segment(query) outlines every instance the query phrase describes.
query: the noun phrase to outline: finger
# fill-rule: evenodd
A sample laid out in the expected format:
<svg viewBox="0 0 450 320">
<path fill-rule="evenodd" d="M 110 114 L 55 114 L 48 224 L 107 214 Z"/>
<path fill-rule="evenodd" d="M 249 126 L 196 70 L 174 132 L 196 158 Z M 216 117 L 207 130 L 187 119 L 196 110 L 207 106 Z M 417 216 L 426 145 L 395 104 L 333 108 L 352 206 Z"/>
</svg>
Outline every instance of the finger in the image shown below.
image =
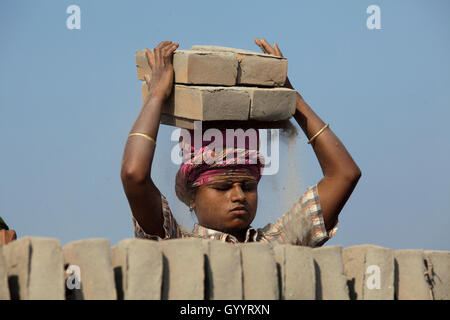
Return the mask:
<svg viewBox="0 0 450 320">
<path fill-rule="evenodd" d="M 162 63 L 163 61 L 162 53 L 161 49 L 168 45 L 172 43 L 171 41 L 163 41 L 154 49 L 155 55 L 155 63 L 158 64 Z"/>
<path fill-rule="evenodd" d="M 275 47 L 276 55 L 281 56 L 279 57 L 283 57 L 283 55 L 277 44 L 275 44 L 274 47 Z"/>
<path fill-rule="evenodd" d="M 267 55 L 268 51 L 268 47 L 266 46 L 267 42 L 263 37 L 261 40 L 260 38 L 260 43 L 262 48 L 265 54 L 266 53 Z"/>
<path fill-rule="evenodd" d="M 155 64 L 157 65 L 161 64 L 161 49 L 157 47 L 157 48 L 154 49 L 155 59 Z"/>
<path fill-rule="evenodd" d="M 178 44 L 176 43 L 172 44 L 171 44 L 161 49 L 162 53 L 162 56 L 165 57 L 171 53 L 169 52 L 173 52 L 178 46 Z"/>
<path fill-rule="evenodd" d="M 154 68 L 153 67 L 155 63 L 153 52 L 148 49 L 146 49 L 146 54 L 147 60 L 150 66 L 150 68 Z"/>
<path fill-rule="evenodd" d="M 168 49 L 169 50 L 173 45 L 173 43 L 171 42 L 169 43 L 167 43 L 163 45 L 160 49 L 161 55 L 161 59 L 164 59 L 165 57 L 165 55 Z"/>
<path fill-rule="evenodd" d="M 255 40 L 255 44 L 259 46 L 262 51 L 265 52 L 265 50 L 260 40 L 256 38 Z"/>
<path fill-rule="evenodd" d="M 168 50 L 171 48 L 171 44 L 170 46 L 167 46 L 161 49 L 161 56 L 164 62 L 164 64 L 168 63 L 168 57 L 167 59 L 168 54 Z"/>
<path fill-rule="evenodd" d="M 164 65 L 170 64 L 170 58 L 168 58 L 168 53 L 167 55 L 168 49 L 169 48 L 165 48 L 161 50 L 161 58 L 163 61 Z"/>
<path fill-rule="evenodd" d="M 169 47 L 173 45 L 174 43 L 172 41 L 168 41 L 164 43 L 163 44 L 162 48 L 167 47 Z"/>
<path fill-rule="evenodd" d="M 160 43 L 156 48 L 160 49 L 161 48 L 167 45 L 168 44 L 169 44 L 173 41 L 164 41 Z"/>
<path fill-rule="evenodd" d="M 263 38 L 262 41 L 262 43 L 265 49 L 268 54 L 274 54 L 275 52 L 275 51 L 271 45 Z"/>
<path fill-rule="evenodd" d="M 170 64 L 172 63 L 171 59 L 174 52 L 178 47 L 180 45 L 177 43 L 175 43 L 165 49 L 164 56 L 165 62 Z"/>
<path fill-rule="evenodd" d="M 259 47 L 260 47 L 263 52 L 267 54 L 268 53 L 266 48 L 260 39 L 257 39 L 256 42 Z"/>
</svg>

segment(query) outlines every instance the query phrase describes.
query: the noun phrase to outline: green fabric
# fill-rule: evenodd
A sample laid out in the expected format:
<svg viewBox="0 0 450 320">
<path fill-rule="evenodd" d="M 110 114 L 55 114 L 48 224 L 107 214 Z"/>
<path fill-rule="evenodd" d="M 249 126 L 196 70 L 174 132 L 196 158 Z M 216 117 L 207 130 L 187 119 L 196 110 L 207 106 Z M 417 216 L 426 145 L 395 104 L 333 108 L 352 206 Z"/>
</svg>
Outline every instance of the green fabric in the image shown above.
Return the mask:
<svg viewBox="0 0 450 320">
<path fill-rule="evenodd" d="M 9 230 L 9 227 L 8 226 L 0 216 L 0 230 L 4 229 L 5 230 Z"/>
</svg>

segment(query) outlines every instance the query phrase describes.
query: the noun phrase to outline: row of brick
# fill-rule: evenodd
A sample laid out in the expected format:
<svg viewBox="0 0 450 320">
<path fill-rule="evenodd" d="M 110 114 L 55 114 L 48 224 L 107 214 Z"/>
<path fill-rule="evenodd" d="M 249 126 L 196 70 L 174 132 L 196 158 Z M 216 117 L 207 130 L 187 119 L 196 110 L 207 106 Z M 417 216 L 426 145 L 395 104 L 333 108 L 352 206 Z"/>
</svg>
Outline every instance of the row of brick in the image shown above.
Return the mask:
<svg viewBox="0 0 450 320">
<path fill-rule="evenodd" d="M 230 86 L 260 86 L 279 87 L 285 84 L 287 72 L 287 59 L 281 57 L 249 51 L 223 47 L 211 46 L 194 46 L 189 50 L 176 50 L 173 56 L 174 82 L 178 84 L 203 85 Z M 145 80 L 146 74 L 151 80 L 151 70 L 146 55 L 145 50 L 138 50 L 135 55 L 138 79 Z"/>
<path fill-rule="evenodd" d="M 195 86 L 175 85 L 173 92 L 168 102 L 164 105 L 161 113 L 179 118 L 204 121 L 227 120 L 232 120 L 243 121 L 247 120 L 264 121 L 277 121 L 289 119 L 295 113 L 297 94 L 295 90 L 284 88 L 231 87 L 209 86 Z M 143 81 L 142 86 L 142 94 L 143 102 L 147 100 L 148 90 L 147 84 Z"/>
<path fill-rule="evenodd" d="M 366 299 L 450 299 L 450 251 L 394 250 L 371 245 L 363 245 L 344 248 L 337 246 L 327 246 L 320 248 L 313 248 L 286 245 L 273 247 L 260 243 L 234 245 L 217 241 L 197 239 L 182 239 L 157 242 L 137 239 L 126 239 L 111 248 L 108 239 L 91 239 L 72 242 L 62 247 L 57 239 L 25 237 L 0 248 L 0 299 L 187 299 L 191 300 L 212 299 Z"/>
<path fill-rule="evenodd" d="M 189 129 L 194 129 L 193 121 L 253 121 L 255 127 L 264 127 L 271 126 L 278 121 L 288 120 L 295 112 L 297 95 L 296 91 L 288 88 L 281 88 L 285 83 L 287 75 L 287 60 L 281 57 L 238 49 L 213 46 L 194 46 L 189 50 L 176 50 L 173 57 L 174 77 L 174 88 L 171 96 L 164 106 L 162 112 L 161 123 Z M 145 50 L 138 50 L 135 55 L 138 79 L 151 81 L 151 69 L 148 63 Z M 142 90 L 143 104 L 147 100 L 148 92 L 147 84 L 143 81 Z"/>
</svg>

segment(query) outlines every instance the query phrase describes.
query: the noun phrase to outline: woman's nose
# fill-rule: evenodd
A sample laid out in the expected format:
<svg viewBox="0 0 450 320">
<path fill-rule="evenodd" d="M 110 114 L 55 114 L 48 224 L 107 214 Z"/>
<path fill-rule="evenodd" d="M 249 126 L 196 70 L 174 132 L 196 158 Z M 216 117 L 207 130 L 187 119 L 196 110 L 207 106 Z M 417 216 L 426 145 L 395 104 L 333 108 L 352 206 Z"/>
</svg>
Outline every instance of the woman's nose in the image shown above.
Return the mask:
<svg viewBox="0 0 450 320">
<path fill-rule="evenodd" d="M 244 192 L 239 184 L 234 184 L 231 190 L 231 200 L 234 201 L 244 201 L 246 197 Z"/>
</svg>

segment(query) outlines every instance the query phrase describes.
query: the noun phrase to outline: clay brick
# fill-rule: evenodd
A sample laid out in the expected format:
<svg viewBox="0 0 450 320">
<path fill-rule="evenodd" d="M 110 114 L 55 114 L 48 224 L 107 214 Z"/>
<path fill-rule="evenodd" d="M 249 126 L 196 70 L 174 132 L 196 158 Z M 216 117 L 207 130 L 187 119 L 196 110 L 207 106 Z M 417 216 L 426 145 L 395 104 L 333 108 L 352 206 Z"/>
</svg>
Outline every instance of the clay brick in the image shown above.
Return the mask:
<svg viewBox="0 0 450 320">
<path fill-rule="evenodd" d="M 393 253 L 391 249 L 381 247 L 372 245 L 359 245 L 343 249 L 344 272 L 346 276 L 351 300 L 394 300 L 394 262 Z"/>
<path fill-rule="evenodd" d="M 163 253 L 163 284 L 162 299 L 167 300 L 200 300 L 204 299 L 204 248 L 201 239 L 190 238 L 192 239 L 177 239 L 161 241 L 159 243 Z"/>
<path fill-rule="evenodd" d="M 163 262 L 161 249 L 156 241 L 150 241 L 142 239 L 126 239 L 111 248 L 112 261 L 118 292 L 119 299 L 132 300 L 161 300 Z"/>
<path fill-rule="evenodd" d="M 209 121 L 220 120 L 238 120 L 242 121 L 246 120 L 267 121 L 277 121 L 289 119 L 295 112 L 297 94 L 295 90 L 284 88 L 263 88 L 241 87 L 206 87 L 175 85 L 173 94 L 162 110 L 163 114 L 185 119 Z M 146 82 L 142 83 L 142 91 L 143 103 L 145 103 L 148 93 Z"/>
<path fill-rule="evenodd" d="M 78 266 L 80 268 L 81 288 L 75 295 L 75 299 L 94 300 L 115 300 L 117 297 L 112 266 L 110 244 L 107 239 L 88 239 L 71 242 L 67 244 L 63 247 L 64 258 L 65 264 Z"/>
<path fill-rule="evenodd" d="M 250 104 L 250 96 L 246 91 L 233 87 L 188 86 L 180 85 L 175 85 L 172 96 L 167 103 L 163 106 L 162 113 L 173 116 L 186 119 L 207 121 L 212 120 L 248 120 Z M 145 82 L 143 82 L 143 100 L 145 103 L 148 90 Z"/>
<path fill-rule="evenodd" d="M 9 291 L 8 282 L 7 264 L 5 259 L 3 255 L 3 249 L 1 244 L 0 246 L 0 300 L 8 300 L 10 299 L 10 295 Z"/>
<path fill-rule="evenodd" d="M 281 298 L 284 300 L 314 300 L 316 295 L 315 292 L 315 271 L 311 248 L 307 247 L 288 245 L 280 245 L 274 247 L 275 258 L 279 266 L 281 285 Z"/>
<path fill-rule="evenodd" d="M 344 270 L 342 256 L 342 246 L 325 246 L 327 247 L 314 248 L 312 251 L 315 264 L 316 280 L 316 300 L 349 300 L 349 293 L 347 285 L 347 280 L 344 274 Z"/>
<path fill-rule="evenodd" d="M 180 118 L 174 116 L 163 114 L 161 114 L 161 116 L 160 123 L 166 125 L 173 126 L 190 130 L 192 130 L 196 127 L 194 122 L 198 120 L 192 120 L 188 119 Z"/>
<path fill-rule="evenodd" d="M 4 247 L 4 253 L 8 267 L 8 275 L 11 288 L 11 299 L 30 300 L 38 299 L 47 300 L 61 300 L 65 298 L 63 257 L 59 239 L 54 239 L 31 237 L 25 237 L 10 243 Z"/>
<path fill-rule="evenodd" d="M 222 86 L 232 86 L 236 84 L 238 69 L 238 63 L 237 56 L 230 52 L 202 52 L 187 50 L 175 50 L 173 58 L 174 78 L 174 82 L 178 84 L 198 84 Z M 145 80 L 145 74 L 151 76 L 151 70 L 145 54 L 145 50 L 138 50 L 135 54 L 138 77 L 139 80 Z"/>
<path fill-rule="evenodd" d="M 424 252 L 427 263 L 430 277 L 432 280 L 432 288 L 434 300 L 450 300 L 450 251 L 427 250 Z"/>
<path fill-rule="evenodd" d="M 59 300 L 65 298 L 64 270 L 62 249 L 59 240 L 55 239 L 35 238 L 30 238 L 31 240 L 32 257 L 31 261 L 29 285 L 29 299 L 55 299 Z"/>
<path fill-rule="evenodd" d="M 30 250 L 30 239 L 27 237 L 14 241 L 3 247 L 3 252 L 8 268 L 8 279 L 10 290 L 12 300 L 27 300 L 29 296 L 28 293 L 28 289 Z"/>
<path fill-rule="evenodd" d="M 279 299 L 279 287 L 277 270 L 277 266 L 275 260 L 274 253 L 270 245 L 263 243 L 247 243 L 238 245 L 241 249 L 243 274 L 244 294 L 244 300 L 275 300 Z"/>
<path fill-rule="evenodd" d="M 265 121 L 270 121 L 287 120 L 295 113 L 296 107 L 297 93 L 295 90 L 284 88 L 263 88 L 241 87 L 235 87 L 248 93 L 251 101 L 249 118 L 252 120 Z"/>
<path fill-rule="evenodd" d="M 239 69 L 237 79 L 237 85 L 255 85 L 276 87 L 285 85 L 287 70 L 287 59 L 276 56 L 245 50 L 216 46 L 206 46 L 196 45 L 191 47 L 191 50 L 206 52 L 230 52 L 235 53 L 239 62 Z"/>
<path fill-rule="evenodd" d="M 195 51 L 217 52 L 228 52 L 246 54 L 250 55 L 263 56 L 267 56 L 276 58 L 280 58 L 279 57 L 274 55 L 264 54 L 265 53 L 255 51 L 236 48 L 222 46 L 208 45 L 195 45 L 191 46 L 190 50 Z"/>
<path fill-rule="evenodd" d="M 426 271 L 423 250 L 418 250 L 406 249 L 404 250 L 398 250 L 394 252 L 394 255 L 396 263 L 396 295 L 398 300 L 428 300 L 432 299 L 432 293 L 426 281 L 425 274 Z"/>
<path fill-rule="evenodd" d="M 285 59 L 263 56 L 258 56 L 243 54 L 238 54 L 238 59 L 240 68 L 238 73 L 237 82 L 238 85 L 252 85 L 271 86 L 275 87 L 282 86 L 285 84 L 287 72 L 287 60 Z"/>
<path fill-rule="evenodd" d="M 241 300 L 243 296 L 242 276 L 241 257 L 240 248 L 234 245 L 215 240 L 204 240 L 205 252 L 207 256 L 205 267 L 208 287 L 206 288 L 208 293 L 206 299 L 215 300 Z"/>
<path fill-rule="evenodd" d="M 354 246 L 343 249 L 342 254 L 343 261 L 344 265 L 344 273 L 347 278 L 347 283 L 349 288 L 350 298 L 352 300 L 364 300 L 363 294 L 363 290 L 365 269 L 365 257 L 367 248 L 363 245 Z"/>
<path fill-rule="evenodd" d="M 241 129 L 246 130 L 250 128 L 253 129 L 266 129 L 285 128 L 285 121 L 268 121 L 246 120 L 241 121 L 229 120 L 219 120 L 215 121 L 208 121 L 202 122 L 202 127 L 205 131 L 210 128 L 219 129 Z M 160 122 L 161 124 L 173 126 L 190 130 L 194 130 L 197 120 L 193 120 L 175 117 L 170 115 L 161 114 L 161 118 Z"/>
</svg>

